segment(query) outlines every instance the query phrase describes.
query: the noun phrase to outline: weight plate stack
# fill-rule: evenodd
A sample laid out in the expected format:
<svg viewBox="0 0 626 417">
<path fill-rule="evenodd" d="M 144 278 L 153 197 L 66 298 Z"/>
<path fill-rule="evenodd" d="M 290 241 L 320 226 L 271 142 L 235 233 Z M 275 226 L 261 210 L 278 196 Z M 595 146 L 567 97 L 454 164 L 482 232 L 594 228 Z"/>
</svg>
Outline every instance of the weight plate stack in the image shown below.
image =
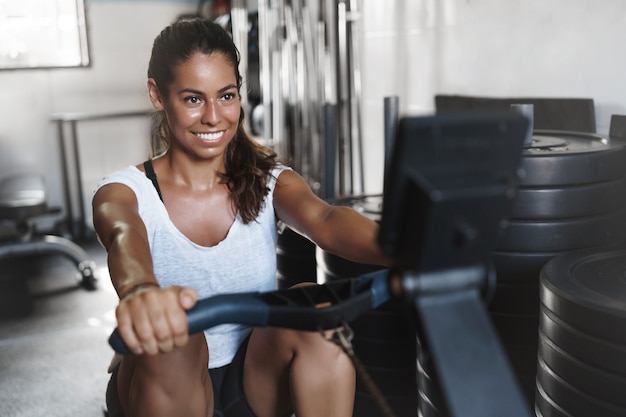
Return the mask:
<svg viewBox="0 0 626 417">
<path fill-rule="evenodd" d="M 540 291 L 541 313 L 539 331 L 536 406 L 543 416 L 562 415 L 574 417 L 626 416 L 626 335 L 623 330 L 626 326 L 626 288 L 623 281 L 626 276 L 626 249 L 605 251 L 589 249 L 561 255 L 548 262 L 541 270 Z"/>
<path fill-rule="evenodd" d="M 530 406 L 534 407 L 536 392 L 537 354 L 539 347 L 538 331 L 540 318 L 539 285 L 541 269 L 553 258 L 578 250 L 611 248 L 624 244 L 626 233 L 626 141 L 610 139 L 599 135 L 573 132 L 534 130 L 532 145 L 523 151 L 521 167 L 523 173 L 513 205 L 508 226 L 498 241 L 493 257 L 497 276 L 497 281 L 488 309 L 512 366 Z"/>
<path fill-rule="evenodd" d="M 279 289 L 285 289 L 302 282 L 317 282 L 317 270 L 315 258 L 315 253 L 316 245 L 305 237 L 297 233 L 288 227 L 285 227 L 277 236 L 276 256 L 277 266 L 277 285 Z"/>
<path fill-rule="evenodd" d="M 418 359 L 417 363 L 418 369 L 418 417 L 444 417 L 449 415 L 442 391 L 440 387 L 438 378 L 435 372 L 430 353 L 425 347 L 418 343 Z"/>
<path fill-rule="evenodd" d="M 413 316 L 404 301 L 392 299 L 377 308 L 366 313 L 349 323 L 354 332 L 353 346 L 356 357 L 360 360 L 364 368 L 397 416 L 416 416 L 418 408 L 416 367 L 417 347 Z M 352 278 L 383 269 L 382 266 L 356 263 L 316 248 L 316 259 L 319 284 L 340 279 Z M 347 198 L 335 203 L 349 206 L 375 221 L 379 221 L 382 210 L 382 196 L 373 195 Z M 357 376 L 355 403 L 353 415 L 357 417 L 379 417 L 381 413 L 372 394 Z"/>
</svg>

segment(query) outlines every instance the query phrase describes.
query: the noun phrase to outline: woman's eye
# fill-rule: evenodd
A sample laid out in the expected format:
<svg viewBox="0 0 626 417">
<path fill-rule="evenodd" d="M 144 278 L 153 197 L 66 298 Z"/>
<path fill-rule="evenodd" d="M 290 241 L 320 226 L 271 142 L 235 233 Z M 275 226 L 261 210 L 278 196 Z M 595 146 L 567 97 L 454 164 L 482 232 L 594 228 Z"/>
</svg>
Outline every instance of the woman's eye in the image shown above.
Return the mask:
<svg viewBox="0 0 626 417">
<path fill-rule="evenodd" d="M 226 101 L 230 101 L 235 99 L 237 98 L 236 94 L 232 93 L 227 93 L 222 96 L 222 100 Z"/>
<path fill-rule="evenodd" d="M 201 101 L 199 97 L 195 96 L 192 96 L 188 97 L 184 100 L 191 104 L 197 104 Z"/>
</svg>

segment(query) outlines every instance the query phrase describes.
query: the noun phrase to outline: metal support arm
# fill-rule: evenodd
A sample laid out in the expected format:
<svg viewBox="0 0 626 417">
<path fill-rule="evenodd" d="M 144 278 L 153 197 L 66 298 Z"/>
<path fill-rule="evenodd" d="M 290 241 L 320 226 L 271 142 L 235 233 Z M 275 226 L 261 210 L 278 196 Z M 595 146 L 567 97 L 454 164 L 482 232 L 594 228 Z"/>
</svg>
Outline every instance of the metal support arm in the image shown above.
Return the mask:
<svg viewBox="0 0 626 417">
<path fill-rule="evenodd" d="M 425 346 L 432 355 L 433 363 L 451 417 L 530 417 L 531 415 L 483 302 L 481 295 L 482 284 L 486 279 L 486 275 L 479 279 L 479 267 L 467 268 L 465 276 L 460 269 L 420 275 L 407 273 L 403 276 L 403 287 L 417 289 L 411 294 L 418 318 L 421 323 Z"/>
</svg>

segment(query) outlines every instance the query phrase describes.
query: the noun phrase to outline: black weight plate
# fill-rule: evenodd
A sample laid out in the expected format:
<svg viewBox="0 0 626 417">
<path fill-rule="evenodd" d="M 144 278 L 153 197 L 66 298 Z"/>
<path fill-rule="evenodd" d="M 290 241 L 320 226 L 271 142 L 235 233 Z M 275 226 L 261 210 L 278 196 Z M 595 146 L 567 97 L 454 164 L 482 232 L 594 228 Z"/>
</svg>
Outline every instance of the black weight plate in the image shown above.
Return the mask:
<svg viewBox="0 0 626 417">
<path fill-rule="evenodd" d="M 417 350 L 415 342 L 407 341 L 385 341 L 369 339 L 361 339 L 355 336 L 352 342 L 355 354 L 364 366 L 391 369 L 415 369 L 416 365 Z"/>
<path fill-rule="evenodd" d="M 511 219 L 534 220 L 567 219 L 594 216 L 609 213 L 623 208 L 626 188 L 624 177 L 617 180 L 600 183 L 558 187 L 532 188 L 519 188 L 514 199 L 511 215 Z"/>
<path fill-rule="evenodd" d="M 284 254 L 289 254 L 309 256 L 314 257 L 316 245 L 308 239 L 294 231 L 288 227 L 285 227 L 281 232 L 277 233 L 277 252 L 280 252 Z"/>
<path fill-rule="evenodd" d="M 446 406 L 443 398 L 439 397 L 434 397 L 427 392 L 423 392 L 421 388 L 418 391 L 418 417 L 446 417 L 450 415 L 446 411 Z"/>
<path fill-rule="evenodd" d="M 565 411 L 576 416 L 583 416 L 622 417 L 626 415 L 626 408 L 597 399 L 582 391 L 577 389 L 557 375 L 540 357 L 538 363 L 537 379 L 548 396 Z"/>
<path fill-rule="evenodd" d="M 280 289 L 287 289 L 297 284 L 304 282 L 316 282 L 315 278 L 306 279 L 303 275 L 299 275 L 290 277 L 284 276 L 278 272 L 276 276 L 277 286 Z"/>
<path fill-rule="evenodd" d="M 626 287 L 623 280 L 626 275 L 626 250 L 599 252 L 595 250 L 587 250 L 558 256 L 542 268 L 540 286 L 540 300 L 547 309 L 556 313 L 561 319 L 589 335 L 626 345 L 626 334 L 623 330 L 626 326 Z"/>
<path fill-rule="evenodd" d="M 614 180 L 623 177 L 625 165 L 625 142 L 620 140 L 611 140 L 600 135 L 583 133 L 548 131 L 539 131 L 535 130 L 533 140 L 533 147 L 526 149 L 523 154 L 521 166 L 524 174 L 519 186 L 545 186 L 574 185 L 597 183 Z"/>
<path fill-rule="evenodd" d="M 364 366 L 364 369 L 380 391 L 385 395 L 404 396 L 416 395 L 417 387 L 417 372 L 416 368 L 396 369 L 388 369 Z M 356 391 L 369 393 L 367 386 L 357 375 Z"/>
<path fill-rule="evenodd" d="M 531 347 L 536 346 L 538 339 L 538 324 L 539 320 L 538 315 L 507 314 L 490 312 L 490 316 L 495 329 L 500 338 L 501 342 L 506 345 L 526 346 Z"/>
<path fill-rule="evenodd" d="M 333 274 L 329 272 L 324 270 L 324 269 L 321 265 L 317 264 L 316 263 L 317 267 L 316 266 L 318 281 L 321 284 L 338 280 L 345 279 L 345 277 L 339 275 Z"/>
<path fill-rule="evenodd" d="M 533 284 L 522 284 L 502 282 L 498 282 L 495 287 L 492 297 L 488 305 L 488 310 L 492 312 L 515 314 L 538 314 L 539 310 L 539 289 L 538 282 Z"/>
<path fill-rule="evenodd" d="M 525 346 L 503 345 L 503 350 L 509 360 L 509 363 L 516 379 L 519 387 L 529 406 L 532 407 L 535 391 L 535 385 L 537 362 L 537 351 L 535 346 Z"/>
<path fill-rule="evenodd" d="M 418 388 L 420 397 L 426 399 L 428 403 L 432 404 L 434 408 L 439 410 L 445 408 L 445 402 L 441 387 L 436 383 L 432 380 L 420 375 L 418 377 Z"/>
<path fill-rule="evenodd" d="M 316 281 L 317 273 L 315 258 L 299 256 L 297 255 L 285 255 L 277 254 L 276 261 L 277 272 L 286 277 L 291 277 L 305 281 Z"/>
<path fill-rule="evenodd" d="M 401 312 L 388 311 L 382 310 L 373 310 L 365 313 L 349 323 L 355 334 L 359 337 L 363 339 L 402 340 L 411 340 L 415 341 L 415 328 L 409 323 L 406 315 Z"/>
<path fill-rule="evenodd" d="M 546 336 L 540 335 L 539 344 L 538 355 L 554 372 L 557 375 L 568 383 L 573 387 L 582 391 L 593 397 L 622 407 L 626 407 L 626 376 L 604 371 L 591 366 L 573 357 L 561 348 L 556 345 Z"/>
<path fill-rule="evenodd" d="M 546 252 L 579 250 L 597 246 L 608 246 L 624 240 L 626 229 L 626 216 L 624 210 L 605 215 L 578 219 L 543 221 L 523 221 L 511 220 L 503 235 L 497 242 L 497 250 L 508 251 L 533 252 Z"/>
<path fill-rule="evenodd" d="M 386 396 L 385 398 L 387 403 L 394 413 L 399 417 L 414 417 L 417 413 L 417 392 L 415 395 L 407 396 Z M 353 415 L 355 417 L 380 417 L 383 415 L 378 407 L 376 402 L 373 396 L 365 393 L 357 392 L 355 396 L 355 401 Z"/>
<path fill-rule="evenodd" d="M 518 385 L 519 390 L 520 389 L 521 393 L 525 399 L 529 409 L 533 409 L 535 399 L 536 383 L 535 384 L 536 376 L 536 371 L 531 374 L 515 374 Z"/>
<path fill-rule="evenodd" d="M 436 409 L 441 409 L 444 403 L 442 391 L 438 378 L 434 370 L 434 365 L 429 355 L 419 355 L 417 363 L 418 387 L 420 391 L 420 395 L 426 398 L 434 405 Z"/>
<path fill-rule="evenodd" d="M 539 285 L 540 272 L 542 267 L 550 260 L 556 256 L 566 253 L 566 251 L 544 252 L 530 252 L 508 251 L 497 251 L 492 254 L 498 282 L 508 282 L 532 284 Z"/>
<path fill-rule="evenodd" d="M 346 278 L 352 278 L 372 272 L 384 269 L 384 267 L 377 265 L 366 264 L 354 262 L 325 251 L 318 247 L 315 254 L 316 262 L 323 271 Z"/>
<path fill-rule="evenodd" d="M 599 369 L 626 375 L 626 346 L 592 336 L 573 327 L 555 315 L 544 307 L 540 316 L 539 329 L 542 335 L 548 338 L 572 356 L 586 363 Z"/>
<path fill-rule="evenodd" d="M 518 376 L 530 376 L 534 379 L 536 374 L 537 362 L 537 349 L 536 345 L 530 346 L 521 346 L 506 344 L 502 346 L 502 348 L 508 359 L 512 368 Z"/>
<path fill-rule="evenodd" d="M 426 396 L 422 391 L 418 391 L 418 417 L 448 417 L 449 413 L 444 409 L 442 405 L 437 403 L 433 403 L 430 398 Z M 413 416 L 412 414 L 407 416 Z"/>
<path fill-rule="evenodd" d="M 536 417 L 574 417 L 573 415 L 568 413 L 564 410 L 549 397 L 541 385 L 537 381 L 536 386 L 536 392 L 535 399 L 536 409 Z"/>
</svg>

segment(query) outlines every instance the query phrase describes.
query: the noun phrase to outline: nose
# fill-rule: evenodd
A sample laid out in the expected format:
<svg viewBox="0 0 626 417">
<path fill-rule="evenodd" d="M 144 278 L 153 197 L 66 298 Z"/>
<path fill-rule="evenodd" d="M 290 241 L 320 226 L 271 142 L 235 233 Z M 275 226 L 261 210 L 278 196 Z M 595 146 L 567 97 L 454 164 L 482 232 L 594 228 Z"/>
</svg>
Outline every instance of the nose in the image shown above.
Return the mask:
<svg viewBox="0 0 626 417">
<path fill-rule="evenodd" d="M 204 124 L 213 125 L 217 124 L 219 122 L 220 118 L 219 105 L 212 100 L 208 100 L 203 113 L 201 122 Z"/>
</svg>

